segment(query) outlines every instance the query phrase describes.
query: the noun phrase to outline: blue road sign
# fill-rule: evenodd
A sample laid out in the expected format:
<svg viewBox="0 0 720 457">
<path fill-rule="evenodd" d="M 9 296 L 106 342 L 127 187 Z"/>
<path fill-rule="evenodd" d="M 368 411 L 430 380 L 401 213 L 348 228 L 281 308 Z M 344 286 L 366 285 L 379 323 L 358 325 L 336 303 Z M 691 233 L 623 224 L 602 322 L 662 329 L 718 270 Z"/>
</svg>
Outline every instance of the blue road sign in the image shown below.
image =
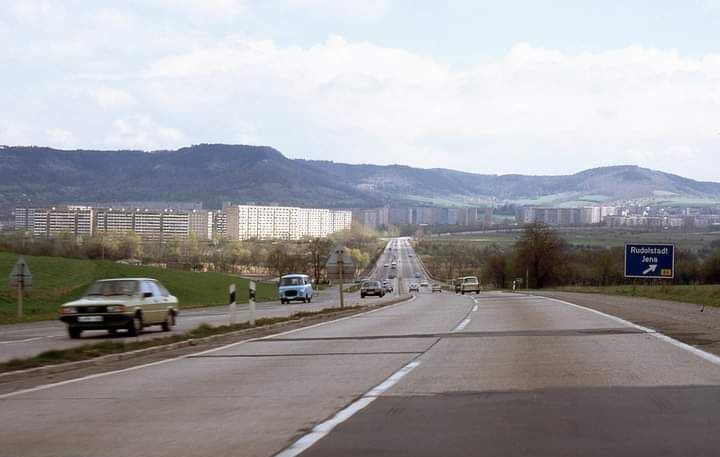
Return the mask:
<svg viewBox="0 0 720 457">
<path fill-rule="evenodd" d="M 674 245 L 670 244 L 657 244 L 633 243 L 625 245 L 625 277 L 634 278 L 663 279 L 672 279 L 674 276 Z"/>
</svg>

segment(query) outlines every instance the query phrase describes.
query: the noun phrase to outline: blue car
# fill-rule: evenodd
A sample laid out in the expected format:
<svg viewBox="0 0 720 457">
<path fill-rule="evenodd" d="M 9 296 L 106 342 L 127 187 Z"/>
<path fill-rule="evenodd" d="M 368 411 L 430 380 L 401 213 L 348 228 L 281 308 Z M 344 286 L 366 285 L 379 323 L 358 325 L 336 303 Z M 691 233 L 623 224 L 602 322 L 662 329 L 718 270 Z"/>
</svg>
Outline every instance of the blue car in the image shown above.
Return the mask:
<svg viewBox="0 0 720 457">
<path fill-rule="evenodd" d="M 301 274 L 290 274 L 281 276 L 278 287 L 278 293 L 281 303 L 285 304 L 295 300 L 301 301 L 304 303 L 310 303 L 314 294 L 311 278 L 307 275 Z"/>
</svg>

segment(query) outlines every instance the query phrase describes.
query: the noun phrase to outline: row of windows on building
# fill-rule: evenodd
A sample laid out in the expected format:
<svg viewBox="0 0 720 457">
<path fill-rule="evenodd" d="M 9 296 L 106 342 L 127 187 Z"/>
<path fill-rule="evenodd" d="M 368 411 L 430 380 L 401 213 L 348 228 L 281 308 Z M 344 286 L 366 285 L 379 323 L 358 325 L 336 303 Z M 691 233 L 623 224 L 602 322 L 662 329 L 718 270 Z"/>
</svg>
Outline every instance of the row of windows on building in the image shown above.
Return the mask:
<svg viewBox="0 0 720 457">
<path fill-rule="evenodd" d="M 224 205 L 223 211 L 227 216 L 227 233 L 229 238 L 238 240 L 253 239 L 280 239 L 295 240 L 307 237 L 326 237 L 333 233 L 349 229 L 352 223 L 352 211 L 311 208 L 235 205 Z"/>
<path fill-rule="evenodd" d="M 352 217 L 350 211 L 334 211 L 323 209 L 226 205 L 223 211 L 189 210 L 166 209 L 162 210 L 115 208 L 97 208 L 82 206 L 72 206 L 41 208 L 15 208 L 15 228 L 32 234 L 37 237 L 50 237 L 68 233 L 77 236 L 91 236 L 96 234 L 133 232 L 147 240 L 161 240 L 186 239 L 193 236 L 200 240 L 208 240 L 214 237 L 226 237 L 233 240 L 256 239 L 300 239 L 304 237 L 325 237 L 332 233 L 350 228 Z"/>
</svg>

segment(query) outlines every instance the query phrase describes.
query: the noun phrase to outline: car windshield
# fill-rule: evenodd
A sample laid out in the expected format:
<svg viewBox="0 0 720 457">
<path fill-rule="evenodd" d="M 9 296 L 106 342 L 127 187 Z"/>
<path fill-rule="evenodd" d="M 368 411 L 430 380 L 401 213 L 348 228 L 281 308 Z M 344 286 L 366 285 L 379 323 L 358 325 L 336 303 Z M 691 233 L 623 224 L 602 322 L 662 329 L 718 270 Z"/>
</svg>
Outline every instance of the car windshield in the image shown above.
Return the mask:
<svg viewBox="0 0 720 457">
<path fill-rule="evenodd" d="M 303 285 L 304 283 L 303 279 L 299 277 L 283 277 L 285 278 L 281 278 L 279 286 L 290 286 Z"/>
<path fill-rule="evenodd" d="M 375 281 L 367 281 L 369 282 L 364 282 L 362 286 L 365 287 L 375 287 L 379 285 L 379 283 Z"/>
<path fill-rule="evenodd" d="M 137 291 L 137 281 L 131 280 L 120 280 L 116 281 L 99 281 L 94 283 L 89 287 L 84 296 L 113 296 L 122 295 L 129 296 L 135 294 Z"/>
</svg>

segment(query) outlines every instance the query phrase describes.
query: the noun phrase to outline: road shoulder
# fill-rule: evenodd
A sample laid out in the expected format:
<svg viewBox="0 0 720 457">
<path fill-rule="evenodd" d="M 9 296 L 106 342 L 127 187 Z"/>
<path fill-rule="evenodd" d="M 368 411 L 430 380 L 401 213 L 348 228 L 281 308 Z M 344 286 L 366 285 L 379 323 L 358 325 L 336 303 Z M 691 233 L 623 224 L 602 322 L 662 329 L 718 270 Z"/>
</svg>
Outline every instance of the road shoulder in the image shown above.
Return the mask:
<svg viewBox="0 0 720 457">
<path fill-rule="evenodd" d="M 694 304 L 637 297 L 630 297 L 570 292 L 548 291 L 533 291 L 532 295 L 540 296 L 562 300 L 618 317 L 642 326 L 650 328 L 678 340 L 713 354 L 720 355 L 720 309 L 707 307 L 701 312 L 702 306 Z"/>
</svg>

